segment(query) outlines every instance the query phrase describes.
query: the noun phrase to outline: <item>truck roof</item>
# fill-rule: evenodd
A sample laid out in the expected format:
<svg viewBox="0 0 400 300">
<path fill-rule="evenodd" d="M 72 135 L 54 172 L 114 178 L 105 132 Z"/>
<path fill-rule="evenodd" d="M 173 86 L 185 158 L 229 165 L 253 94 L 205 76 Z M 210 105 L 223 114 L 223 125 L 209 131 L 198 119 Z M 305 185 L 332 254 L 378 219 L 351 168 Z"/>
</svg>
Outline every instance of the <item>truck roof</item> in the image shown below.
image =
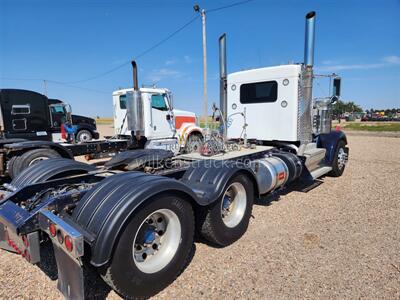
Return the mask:
<svg viewBox="0 0 400 300">
<path fill-rule="evenodd" d="M 228 80 L 231 81 L 237 82 L 258 80 L 258 78 L 261 80 L 265 79 L 265 75 L 268 74 L 268 77 L 272 77 L 277 79 L 280 78 L 293 77 L 297 77 L 301 73 L 302 65 L 300 64 L 286 64 L 288 65 L 283 65 L 267 67 L 251 69 L 242 71 L 235 72 L 228 75 Z"/>
<path fill-rule="evenodd" d="M 40 93 L 34 91 L 22 89 L 18 89 L 6 88 L 4 89 L 0 89 L 0 93 L 6 92 L 11 93 L 28 94 L 34 94 L 39 95 L 45 97 L 47 97 L 46 96 Z"/>
<path fill-rule="evenodd" d="M 146 93 L 164 93 L 169 92 L 169 90 L 165 88 L 147 88 L 141 87 L 143 88 L 139 88 L 140 91 Z M 133 88 L 126 88 L 128 89 L 123 89 L 117 90 L 113 92 L 113 95 L 118 95 L 125 94 L 128 92 L 132 92 L 133 90 Z"/>
</svg>

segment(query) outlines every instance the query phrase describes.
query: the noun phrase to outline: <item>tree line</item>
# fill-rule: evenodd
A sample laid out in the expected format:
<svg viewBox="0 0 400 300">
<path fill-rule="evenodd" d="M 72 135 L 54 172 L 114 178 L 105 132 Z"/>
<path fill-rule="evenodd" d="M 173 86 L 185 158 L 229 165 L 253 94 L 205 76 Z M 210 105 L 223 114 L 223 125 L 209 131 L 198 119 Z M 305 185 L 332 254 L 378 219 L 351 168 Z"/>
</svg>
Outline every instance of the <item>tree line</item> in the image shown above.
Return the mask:
<svg viewBox="0 0 400 300">
<path fill-rule="evenodd" d="M 333 105 L 333 114 L 337 116 L 341 115 L 345 113 L 363 113 L 364 111 L 361 107 L 352 101 L 346 102 L 339 100 Z"/>
</svg>

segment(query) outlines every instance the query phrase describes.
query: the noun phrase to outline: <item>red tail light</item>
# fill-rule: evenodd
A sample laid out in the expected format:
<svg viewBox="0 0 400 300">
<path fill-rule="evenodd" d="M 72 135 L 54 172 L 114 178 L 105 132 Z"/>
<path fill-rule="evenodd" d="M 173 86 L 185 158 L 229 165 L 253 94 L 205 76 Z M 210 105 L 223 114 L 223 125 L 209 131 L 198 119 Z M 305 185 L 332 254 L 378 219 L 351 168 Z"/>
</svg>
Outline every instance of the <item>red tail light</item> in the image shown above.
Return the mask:
<svg viewBox="0 0 400 300">
<path fill-rule="evenodd" d="M 65 245 L 66 249 L 70 252 L 72 252 L 73 248 L 73 244 L 72 240 L 70 236 L 66 235 L 65 238 Z"/>
<path fill-rule="evenodd" d="M 49 228 L 50 234 L 54 237 L 55 237 L 57 232 L 56 229 L 55 225 L 52 223 L 50 223 Z"/>
<path fill-rule="evenodd" d="M 28 239 L 26 235 L 23 235 L 22 238 L 23 244 L 24 242 L 25 247 L 29 247 L 29 243 Z"/>
</svg>

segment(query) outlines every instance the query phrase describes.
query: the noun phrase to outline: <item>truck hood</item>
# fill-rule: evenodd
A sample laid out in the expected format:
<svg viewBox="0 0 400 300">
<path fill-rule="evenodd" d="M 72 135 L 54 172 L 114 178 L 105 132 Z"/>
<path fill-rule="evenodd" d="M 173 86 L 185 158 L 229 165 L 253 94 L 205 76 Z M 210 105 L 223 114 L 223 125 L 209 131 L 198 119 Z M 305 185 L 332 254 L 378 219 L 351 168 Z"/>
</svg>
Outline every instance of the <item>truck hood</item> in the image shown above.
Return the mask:
<svg viewBox="0 0 400 300">
<path fill-rule="evenodd" d="M 196 114 L 192 112 L 182 110 L 174 109 L 173 108 L 173 112 L 175 116 L 196 117 Z"/>
<path fill-rule="evenodd" d="M 72 121 L 74 125 L 84 124 L 88 124 L 93 126 L 96 127 L 96 123 L 95 119 L 79 115 L 72 114 Z"/>
</svg>

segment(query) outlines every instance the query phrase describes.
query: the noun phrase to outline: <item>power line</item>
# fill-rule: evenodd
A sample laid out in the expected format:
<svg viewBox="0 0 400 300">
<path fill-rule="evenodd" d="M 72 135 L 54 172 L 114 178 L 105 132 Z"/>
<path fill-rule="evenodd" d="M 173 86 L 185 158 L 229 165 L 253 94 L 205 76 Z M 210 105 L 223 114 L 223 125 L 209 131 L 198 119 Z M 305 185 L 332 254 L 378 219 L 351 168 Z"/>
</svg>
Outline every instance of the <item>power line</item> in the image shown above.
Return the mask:
<svg viewBox="0 0 400 300">
<path fill-rule="evenodd" d="M 93 92 L 104 94 L 111 94 L 108 92 L 84 87 L 72 85 L 67 83 L 57 81 L 53 80 L 37 78 L 16 78 L 4 77 L 0 77 L 1 80 L 18 81 L 39 81 L 45 83 L 45 92 L 47 92 L 47 83 L 53 83 L 53 84 L 66 86 L 72 88 L 90 91 Z"/>
<path fill-rule="evenodd" d="M 122 64 L 118 65 L 118 66 L 97 75 L 92 76 L 82 80 L 67 82 L 63 82 L 66 84 L 72 84 L 85 82 L 93 80 L 107 75 L 120 69 L 130 63 L 130 61 L 131 60 L 127 61 Z"/>
<path fill-rule="evenodd" d="M 35 78 L 15 78 L 3 77 L 0 79 L 7 80 L 30 81 L 44 81 L 51 82 L 55 84 L 64 85 L 69 87 L 74 88 L 92 91 L 101 93 L 105 93 L 107 92 L 87 88 L 71 85 L 73 84 L 86 82 L 91 81 L 95 79 L 103 77 L 120 69 L 129 64 L 130 64 L 130 60 L 128 60 L 123 63 L 111 69 L 96 75 L 80 80 L 67 82 L 63 82 L 45 79 Z M 190 25 L 200 17 L 197 13 L 193 18 L 186 23 L 181 26 L 166 37 L 147 49 L 146 49 L 134 57 L 136 60 L 144 56 L 169 40 Z M 227 5 L 208 10 L 207 9 L 207 13 L 211 13 L 222 10 L 241 5 L 254 1 L 255 0 L 243 0 L 245 1 L 240 1 Z"/>
<path fill-rule="evenodd" d="M 138 59 L 142 57 L 161 45 L 169 40 L 184 29 L 194 22 L 199 16 L 197 15 L 194 17 L 189 21 L 177 29 L 166 37 L 147 49 L 138 54 L 138 55 L 134 56 L 135 59 Z M 111 73 L 117 70 L 130 63 L 130 60 L 110 70 L 100 74 L 84 79 L 76 81 L 69 82 L 65 82 L 69 84 L 72 83 L 72 84 L 85 82 L 93 80 L 102 77 Z"/>
<path fill-rule="evenodd" d="M 137 59 L 145 55 L 162 44 L 167 41 L 180 32 L 191 24 L 197 19 L 199 18 L 199 15 L 196 14 L 196 16 L 192 18 L 189 22 L 186 23 L 168 36 L 159 42 L 155 44 L 151 47 L 139 54 L 140 55 L 135 56 L 135 59 Z"/>
<path fill-rule="evenodd" d="M 246 0 L 244 1 L 240 1 L 227 5 L 219 7 L 212 9 L 207 10 L 207 11 L 205 12 L 210 13 L 222 10 L 233 7 L 249 3 L 250 2 L 255 1 L 253 0 Z"/>
<path fill-rule="evenodd" d="M 95 89 L 94 89 L 83 87 L 72 85 L 68 83 L 61 82 L 52 80 L 44 80 L 50 83 L 66 86 L 72 88 L 80 89 L 89 91 L 97 93 L 106 94 L 110 95 L 110 92 L 103 91 Z"/>
</svg>

